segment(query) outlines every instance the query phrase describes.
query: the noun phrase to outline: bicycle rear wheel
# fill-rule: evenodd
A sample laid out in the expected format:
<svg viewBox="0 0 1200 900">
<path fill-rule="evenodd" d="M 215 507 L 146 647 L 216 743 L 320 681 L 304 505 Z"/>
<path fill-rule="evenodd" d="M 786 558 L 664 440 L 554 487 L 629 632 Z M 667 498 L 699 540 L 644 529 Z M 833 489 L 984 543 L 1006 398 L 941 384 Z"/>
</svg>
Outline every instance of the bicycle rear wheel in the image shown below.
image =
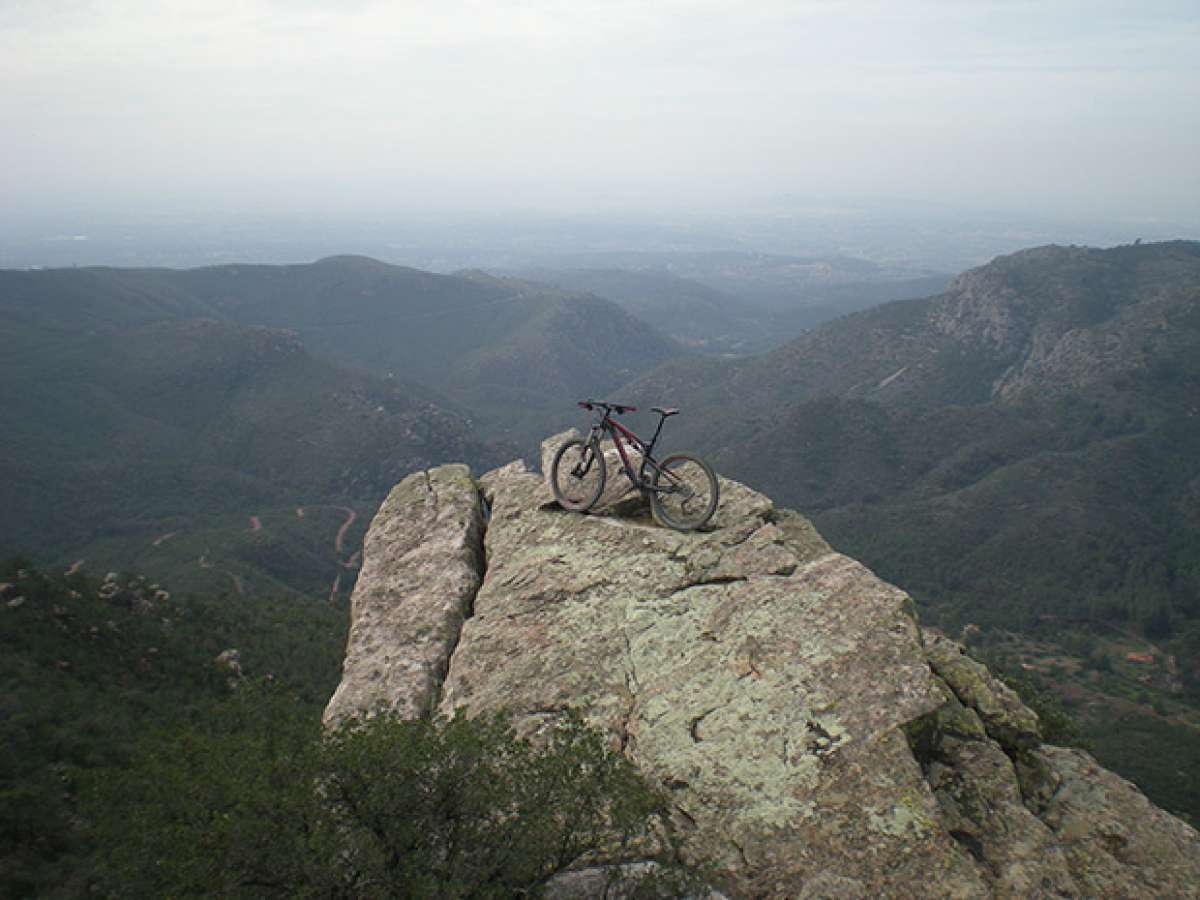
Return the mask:
<svg viewBox="0 0 1200 900">
<path fill-rule="evenodd" d="M 669 456 L 656 468 L 652 483 L 651 502 L 652 512 L 657 520 L 668 527 L 681 531 L 697 529 L 706 524 L 715 512 L 720 497 L 716 475 L 708 464 L 698 457 L 687 452 Z"/>
<path fill-rule="evenodd" d="M 575 438 L 568 441 L 559 448 L 553 459 L 550 476 L 551 485 L 555 498 L 563 508 L 573 511 L 585 511 L 595 504 L 603 492 L 606 480 L 606 463 L 597 441 Z"/>
</svg>

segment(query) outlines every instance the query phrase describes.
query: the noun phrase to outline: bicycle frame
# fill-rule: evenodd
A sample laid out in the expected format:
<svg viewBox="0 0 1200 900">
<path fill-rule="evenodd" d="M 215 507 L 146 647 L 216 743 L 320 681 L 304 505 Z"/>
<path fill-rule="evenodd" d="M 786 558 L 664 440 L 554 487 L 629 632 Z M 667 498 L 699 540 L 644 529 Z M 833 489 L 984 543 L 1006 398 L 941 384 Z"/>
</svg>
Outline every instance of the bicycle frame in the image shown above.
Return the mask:
<svg viewBox="0 0 1200 900">
<path fill-rule="evenodd" d="M 653 437 L 648 443 L 613 418 L 607 410 L 601 412 L 601 420 L 592 424 L 590 437 L 594 436 L 598 442 L 604 433 L 609 435 L 622 461 L 623 470 L 637 488 L 643 491 L 655 490 L 646 475 L 647 466 L 658 472 L 665 472 L 670 476 L 670 472 L 662 469 L 658 462 L 652 458 L 653 450 L 661 434 L 666 418 L 661 417 Z M 642 455 L 641 465 L 636 475 L 622 442 L 622 437 L 636 451 Z"/>
</svg>

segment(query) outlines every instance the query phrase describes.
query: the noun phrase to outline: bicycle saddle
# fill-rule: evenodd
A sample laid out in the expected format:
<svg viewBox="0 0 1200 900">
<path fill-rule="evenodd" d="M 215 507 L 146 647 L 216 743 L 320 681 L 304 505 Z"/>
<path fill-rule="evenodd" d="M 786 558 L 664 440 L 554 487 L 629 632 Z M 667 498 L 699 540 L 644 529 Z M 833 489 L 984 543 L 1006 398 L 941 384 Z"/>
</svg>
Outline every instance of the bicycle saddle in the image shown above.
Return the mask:
<svg viewBox="0 0 1200 900">
<path fill-rule="evenodd" d="M 665 418 L 678 414 L 680 410 L 677 408 L 670 408 L 652 407 L 652 411 L 658 413 Z"/>
</svg>

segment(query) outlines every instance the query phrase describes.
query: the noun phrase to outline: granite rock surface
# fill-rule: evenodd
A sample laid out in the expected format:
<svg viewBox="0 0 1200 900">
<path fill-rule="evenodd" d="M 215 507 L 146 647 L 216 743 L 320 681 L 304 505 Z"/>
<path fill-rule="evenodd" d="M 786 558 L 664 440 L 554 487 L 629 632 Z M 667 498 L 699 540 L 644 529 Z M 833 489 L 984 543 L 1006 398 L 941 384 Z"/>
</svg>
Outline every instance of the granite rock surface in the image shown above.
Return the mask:
<svg viewBox="0 0 1200 900">
<path fill-rule="evenodd" d="M 721 479 L 721 506 L 707 530 L 684 534 L 655 526 L 643 506 L 618 499 L 592 515 L 558 509 L 544 479 L 517 462 L 473 480 L 462 466 L 411 475 L 394 490 L 373 522 L 354 599 L 345 676 L 326 713 L 329 720 L 382 707 L 414 715 L 507 709 L 521 730 L 536 733 L 572 707 L 582 709 L 649 778 L 670 792 L 674 829 L 688 858 L 715 866 L 718 890 L 729 897 L 1049 897 L 1200 896 L 1200 837 L 1189 826 L 1152 806 L 1133 786 L 1100 768 L 1086 753 L 1043 745 L 1034 713 L 955 644 L 919 628 L 911 598 L 855 561 L 832 550 L 807 520 L 737 482 Z M 543 458 L 564 438 L 556 435 L 543 446 Z"/>
</svg>

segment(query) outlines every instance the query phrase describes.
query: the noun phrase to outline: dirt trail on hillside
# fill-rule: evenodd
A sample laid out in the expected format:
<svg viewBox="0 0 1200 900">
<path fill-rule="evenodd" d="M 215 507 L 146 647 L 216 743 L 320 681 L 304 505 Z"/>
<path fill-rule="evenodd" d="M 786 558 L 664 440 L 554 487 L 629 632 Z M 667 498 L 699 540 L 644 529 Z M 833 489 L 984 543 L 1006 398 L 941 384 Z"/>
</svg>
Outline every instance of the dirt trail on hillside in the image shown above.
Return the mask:
<svg viewBox="0 0 1200 900">
<path fill-rule="evenodd" d="M 308 507 L 300 506 L 295 509 L 297 518 L 305 518 L 307 509 L 332 509 L 344 513 L 344 518 L 335 535 L 334 542 L 334 551 L 339 567 L 343 569 L 356 569 L 361 559 L 361 548 L 344 560 L 346 534 L 358 518 L 356 511 L 350 507 L 334 505 L 318 505 Z M 204 554 L 197 560 L 200 567 L 221 572 L 230 579 L 239 596 L 246 597 L 246 587 L 242 578 L 230 570 L 216 567 Z M 265 530 L 259 515 L 249 515 L 249 532 L 254 533 Z M 341 572 L 337 572 L 331 587 L 330 600 L 335 600 L 340 589 Z M 156 546 L 178 534 L 173 531 L 159 536 L 151 542 Z M 74 566 L 82 565 L 83 560 L 79 560 Z"/>
<path fill-rule="evenodd" d="M 212 569 L 225 575 L 230 579 L 239 596 L 243 598 L 246 596 L 246 592 L 244 583 L 241 577 L 235 573 L 229 570 L 215 567 L 208 559 L 206 554 L 200 556 L 197 562 L 201 568 Z"/>
<path fill-rule="evenodd" d="M 334 507 L 345 512 L 347 516 L 343 523 L 340 527 L 335 537 L 335 552 L 340 555 L 343 551 L 345 534 L 357 518 L 357 514 L 354 510 L 347 507 Z"/>
<path fill-rule="evenodd" d="M 334 541 L 334 551 L 341 568 L 348 569 L 356 569 L 361 558 L 361 549 L 356 550 L 348 559 L 342 560 L 342 556 L 345 551 L 345 536 L 356 520 L 358 515 L 355 510 L 346 506 L 330 505 L 297 506 L 296 512 L 297 518 L 305 518 L 307 509 L 330 509 L 340 511 L 346 515 L 336 533 Z M 335 600 L 340 588 L 341 572 L 335 576 L 330 593 L 330 601 Z"/>
</svg>

